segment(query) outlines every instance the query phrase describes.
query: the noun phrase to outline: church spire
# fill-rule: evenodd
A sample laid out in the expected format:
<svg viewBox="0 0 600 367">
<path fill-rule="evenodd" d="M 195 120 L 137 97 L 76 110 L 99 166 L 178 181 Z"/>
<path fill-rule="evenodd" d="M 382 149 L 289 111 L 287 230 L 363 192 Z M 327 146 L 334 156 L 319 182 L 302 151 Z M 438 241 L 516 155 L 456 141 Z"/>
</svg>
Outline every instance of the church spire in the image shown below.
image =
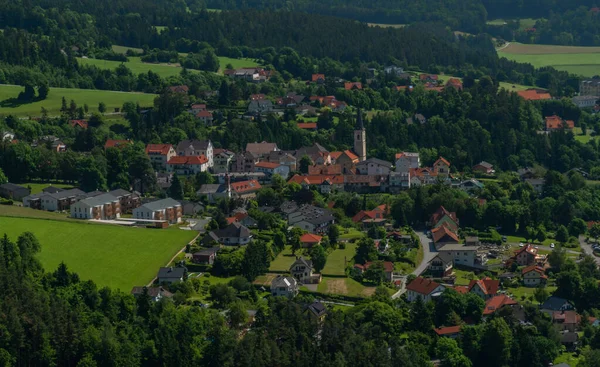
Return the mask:
<svg viewBox="0 0 600 367">
<path fill-rule="evenodd" d="M 358 130 L 362 130 L 366 129 L 364 127 L 361 110 L 359 107 L 357 110 L 356 125 L 356 129 Z"/>
</svg>

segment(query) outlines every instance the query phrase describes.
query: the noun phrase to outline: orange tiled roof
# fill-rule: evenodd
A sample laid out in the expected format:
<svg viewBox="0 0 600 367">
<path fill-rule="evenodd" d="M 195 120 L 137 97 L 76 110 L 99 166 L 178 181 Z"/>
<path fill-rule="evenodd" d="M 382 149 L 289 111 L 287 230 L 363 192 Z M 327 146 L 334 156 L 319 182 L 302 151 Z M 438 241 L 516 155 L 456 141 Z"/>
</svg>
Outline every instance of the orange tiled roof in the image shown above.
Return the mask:
<svg viewBox="0 0 600 367">
<path fill-rule="evenodd" d="M 255 191 L 261 189 L 261 185 L 255 180 L 252 180 L 248 181 L 243 181 L 231 183 L 231 186 L 232 190 L 239 194 Z"/>
<path fill-rule="evenodd" d="M 305 183 L 309 185 L 321 185 L 324 181 L 329 180 L 333 184 L 344 184 L 344 177 L 341 175 L 299 175 L 295 174 L 287 183 L 294 182 L 300 184 Z"/>
<path fill-rule="evenodd" d="M 308 122 L 300 123 L 301 122 L 297 123 L 297 127 L 301 129 L 317 129 L 317 123 L 315 122 Z"/>
<path fill-rule="evenodd" d="M 346 82 L 344 83 L 344 87 L 346 90 L 350 90 L 354 88 L 358 89 L 362 89 L 362 83 L 360 82 Z"/>
<path fill-rule="evenodd" d="M 172 145 L 170 144 L 148 144 L 145 150 L 146 154 L 154 154 L 167 155 L 172 147 Z"/>
<path fill-rule="evenodd" d="M 501 308 L 506 305 L 514 305 L 518 303 L 511 298 L 503 294 L 499 294 L 487 300 L 483 311 L 483 315 L 487 315 L 491 314 L 495 312 Z"/>
<path fill-rule="evenodd" d="M 461 329 L 461 326 L 459 325 L 460 326 L 443 327 L 434 329 L 435 333 L 439 336 L 440 336 L 459 333 Z"/>
<path fill-rule="evenodd" d="M 448 236 L 454 240 L 454 241 L 459 242 L 459 239 L 457 235 L 448 228 L 445 226 L 442 226 L 435 228 L 432 230 L 433 238 L 433 242 L 435 243 L 442 239 L 443 237 Z"/>
<path fill-rule="evenodd" d="M 321 239 L 322 241 L 322 236 L 314 235 L 316 234 L 306 233 L 300 237 L 300 241 L 303 243 L 320 243 Z"/>
<path fill-rule="evenodd" d="M 312 79 L 311 77 L 312 82 L 316 82 L 320 79 L 326 80 L 325 79 L 325 75 L 323 74 L 312 74 Z"/>
<path fill-rule="evenodd" d="M 407 290 L 416 292 L 420 294 L 427 295 L 434 291 L 440 284 L 430 279 L 421 277 L 417 277 L 410 283 L 406 287 Z"/>
<path fill-rule="evenodd" d="M 518 91 L 517 93 L 518 95 L 526 100 L 545 100 L 550 99 L 553 97 L 547 92 L 534 89 L 527 89 L 529 90 L 522 91 Z"/>
<path fill-rule="evenodd" d="M 176 156 L 171 158 L 167 163 L 173 165 L 173 164 L 186 165 L 200 165 L 208 163 L 208 159 L 203 155 L 199 156 Z"/>
<path fill-rule="evenodd" d="M 536 265 L 532 265 L 527 267 L 522 270 L 522 274 L 524 275 L 532 271 L 538 272 L 541 276 L 541 278 L 547 278 L 547 276 L 545 274 L 544 269 Z"/>
<path fill-rule="evenodd" d="M 435 161 L 434 166 L 437 165 L 438 162 L 442 162 L 448 166 L 450 166 L 450 162 L 444 158 L 440 156 L 436 162 Z"/>
<path fill-rule="evenodd" d="M 270 169 L 274 169 L 280 166 L 280 164 L 278 163 L 270 162 L 266 162 L 262 161 L 264 162 L 259 162 L 255 164 L 255 167 L 265 168 Z"/>
<path fill-rule="evenodd" d="M 471 280 L 469 286 L 468 285 L 469 291 L 477 284 L 482 290 L 486 295 L 493 295 L 497 293 L 499 286 L 499 280 L 494 280 L 488 277 L 480 280 Z"/>
<path fill-rule="evenodd" d="M 561 118 L 555 115 L 544 118 L 545 119 L 546 129 L 558 129 L 562 128 L 573 129 L 574 127 L 574 121 L 570 120 L 564 120 Z"/>
</svg>

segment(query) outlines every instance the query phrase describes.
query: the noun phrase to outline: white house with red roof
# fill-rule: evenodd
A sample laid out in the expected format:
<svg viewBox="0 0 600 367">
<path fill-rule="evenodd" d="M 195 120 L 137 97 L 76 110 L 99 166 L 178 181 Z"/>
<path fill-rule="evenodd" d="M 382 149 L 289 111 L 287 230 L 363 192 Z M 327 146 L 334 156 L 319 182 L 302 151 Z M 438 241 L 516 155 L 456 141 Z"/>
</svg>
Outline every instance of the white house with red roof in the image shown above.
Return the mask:
<svg viewBox="0 0 600 367">
<path fill-rule="evenodd" d="M 415 301 L 419 297 L 425 302 L 430 301 L 435 295 L 440 294 L 445 290 L 445 287 L 429 278 L 417 277 L 410 283 L 406 286 L 407 292 L 407 300 L 411 302 Z"/>
<path fill-rule="evenodd" d="M 289 172 L 289 166 L 284 165 L 274 162 L 261 161 L 254 164 L 254 168 L 255 172 L 264 172 L 269 178 L 276 174 L 280 175 L 283 179 L 287 179 Z"/>
<path fill-rule="evenodd" d="M 259 182 L 255 180 L 250 180 L 248 181 L 244 181 L 234 182 L 230 184 L 230 193 L 232 198 L 239 199 L 248 199 L 256 197 L 256 192 L 262 188 Z"/>
<path fill-rule="evenodd" d="M 548 277 L 546 276 L 543 268 L 536 265 L 532 265 L 527 267 L 522 270 L 523 280 L 523 285 L 531 287 L 536 287 L 541 284 L 545 283 Z"/>
<path fill-rule="evenodd" d="M 200 156 L 175 156 L 170 159 L 167 163 L 167 171 L 173 173 L 180 175 L 194 175 L 200 172 L 204 172 L 208 170 L 209 166 L 209 162 L 205 155 Z"/>
<path fill-rule="evenodd" d="M 536 258 L 538 250 L 533 247 L 535 246 L 528 244 L 518 250 L 513 257 L 519 266 L 526 266 L 531 265 L 536 263 Z"/>
<path fill-rule="evenodd" d="M 206 110 L 202 110 L 195 114 L 195 117 L 205 124 L 206 125 L 211 125 L 213 121 L 213 116 L 212 112 Z"/>
<path fill-rule="evenodd" d="M 147 144 L 145 151 L 149 158 L 152 164 L 155 169 L 163 170 L 167 168 L 167 164 L 169 160 L 177 155 L 175 150 L 171 144 Z"/>
<path fill-rule="evenodd" d="M 302 245 L 302 247 L 307 248 L 312 248 L 312 247 L 320 244 L 322 239 L 322 236 L 310 233 L 305 233 L 307 234 L 303 234 L 300 238 L 300 241 Z"/>
<path fill-rule="evenodd" d="M 503 294 L 499 294 L 487 299 L 485 305 L 483 312 L 483 316 L 488 316 L 494 313 L 504 307 L 507 306 L 511 307 L 512 306 L 517 305 L 517 302 L 513 299 Z"/>
<path fill-rule="evenodd" d="M 479 280 L 471 280 L 468 288 L 468 292 L 476 294 L 485 300 L 491 298 L 497 294 L 499 287 L 499 280 L 495 280 L 487 277 Z"/>
</svg>

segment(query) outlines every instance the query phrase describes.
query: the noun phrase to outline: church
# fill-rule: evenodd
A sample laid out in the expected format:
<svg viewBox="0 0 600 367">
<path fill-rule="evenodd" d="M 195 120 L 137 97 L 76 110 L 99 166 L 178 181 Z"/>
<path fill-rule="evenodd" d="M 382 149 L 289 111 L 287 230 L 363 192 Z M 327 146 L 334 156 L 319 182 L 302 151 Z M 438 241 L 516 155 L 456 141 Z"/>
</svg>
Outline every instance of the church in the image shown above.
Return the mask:
<svg viewBox="0 0 600 367">
<path fill-rule="evenodd" d="M 354 152 L 358 157 L 359 162 L 362 162 L 366 160 L 366 153 L 367 155 L 366 146 L 366 131 L 363 123 L 362 114 L 360 108 L 358 108 L 356 120 L 356 129 L 354 132 Z"/>
</svg>

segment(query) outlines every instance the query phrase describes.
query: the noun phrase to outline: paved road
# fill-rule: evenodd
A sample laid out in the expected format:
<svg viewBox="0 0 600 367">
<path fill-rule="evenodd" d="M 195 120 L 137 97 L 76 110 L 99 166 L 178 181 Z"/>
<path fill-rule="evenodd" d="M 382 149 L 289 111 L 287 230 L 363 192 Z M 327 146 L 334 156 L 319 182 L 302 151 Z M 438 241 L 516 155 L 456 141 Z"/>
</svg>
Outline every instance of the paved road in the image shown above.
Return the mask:
<svg viewBox="0 0 600 367">
<path fill-rule="evenodd" d="M 419 265 L 415 269 L 411 274 L 418 276 L 426 270 L 429 262 L 432 259 L 436 256 L 437 252 L 433 243 L 426 235 L 426 231 L 415 231 L 419 237 L 424 254 L 423 259 Z M 393 295 L 392 294 L 392 299 L 395 299 L 401 296 L 407 290 L 405 289 L 407 276 L 395 278 L 401 280 L 401 286 L 399 290 Z"/>
<path fill-rule="evenodd" d="M 579 242 L 581 247 L 586 254 L 590 255 L 595 259 L 597 264 L 600 266 L 600 258 L 593 255 L 593 251 L 592 246 L 585 241 L 585 237 L 584 236 L 580 236 L 579 238 Z"/>
</svg>

